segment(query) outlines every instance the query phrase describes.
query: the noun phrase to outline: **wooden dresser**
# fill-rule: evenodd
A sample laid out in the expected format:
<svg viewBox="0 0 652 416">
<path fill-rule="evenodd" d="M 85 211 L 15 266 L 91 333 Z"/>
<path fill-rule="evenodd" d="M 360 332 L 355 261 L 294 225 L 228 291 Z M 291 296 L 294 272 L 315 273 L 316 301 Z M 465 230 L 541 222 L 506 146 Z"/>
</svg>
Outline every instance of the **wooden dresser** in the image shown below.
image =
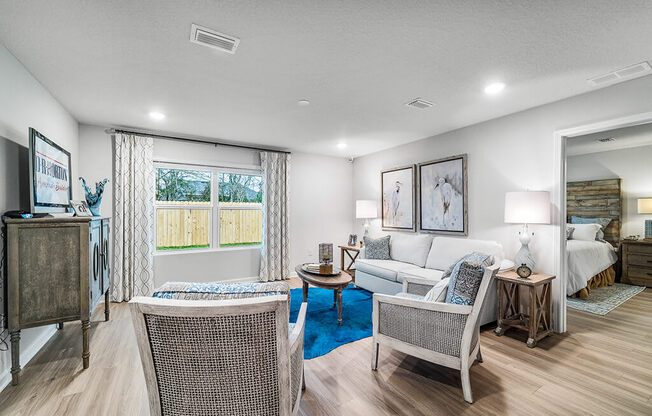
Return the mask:
<svg viewBox="0 0 652 416">
<path fill-rule="evenodd" d="M 621 282 L 636 285 L 642 285 L 652 287 L 652 239 L 634 240 L 622 240 L 622 273 Z"/>
<path fill-rule="evenodd" d="M 88 340 L 90 317 L 104 294 L 105 300 L 105 320 L 109 320 L 110 250 L 110 219 L 99 217 L 66 217 L 62 218 L 7 219 L 7 312 L 12 354 L 12 385 L 18 384 L 20 371 L 19 352 L 20 330 L 26 328 L 55 324 L 61 329 L 64 321 L 81 321 L 83 368 L 88 368 L 90 354 Z"/>
</svg>

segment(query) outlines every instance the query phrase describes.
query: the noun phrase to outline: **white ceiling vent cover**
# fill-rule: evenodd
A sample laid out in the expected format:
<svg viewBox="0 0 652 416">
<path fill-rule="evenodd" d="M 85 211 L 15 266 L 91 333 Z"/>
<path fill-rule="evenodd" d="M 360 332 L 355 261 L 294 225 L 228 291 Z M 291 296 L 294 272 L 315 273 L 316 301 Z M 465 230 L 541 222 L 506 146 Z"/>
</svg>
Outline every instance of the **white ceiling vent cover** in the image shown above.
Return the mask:
<svg viewBox="0 0 652 416">
<path fill-rule="evenodd" d="M 646 60 L 645 62 L 640 63 L 623 68 L 609 73 L 594 77 L 587 80 L 590 85 L 595 87 L 620 82 L 650 74 L 652 74 L 652 68 Z"/>
<path fill-rule="evenodd" d="M 405 104 L 407 106 L 416 108 L 421 109 L 425 109 L 434 106 L 434 104 L 433 103 L 426 100 L 419 98 L 417 98 L 410 101 Z"/>
<path fill-rule="evenodd" d="M 196 25 L 197 24 L 191 24 L 191 30 L 190 41 L 201 45 L 224 51 L 229 53 L 234 54 L 240 42 L 240 39 L 234 37 L 226 34 L 215 31 L 211 29 Z"/>
</svg>

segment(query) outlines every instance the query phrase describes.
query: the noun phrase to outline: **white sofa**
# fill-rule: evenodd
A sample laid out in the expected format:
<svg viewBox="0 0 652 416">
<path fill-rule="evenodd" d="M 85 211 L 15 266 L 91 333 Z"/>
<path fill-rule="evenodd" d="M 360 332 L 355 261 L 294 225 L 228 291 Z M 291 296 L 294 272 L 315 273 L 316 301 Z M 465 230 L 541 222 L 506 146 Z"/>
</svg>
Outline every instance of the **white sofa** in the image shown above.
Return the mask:
<svg viewBox="0 0 652 416">
<path fill-rule="evenodd" d="M 405 276 L 423 278 L 434 281 L 439 281 L 447 268 L 462 257 L 475 251 L 494 256 L 494 264 L 500 265 L 504 258 L 502 245 L 494 241 L 469 239 L 465 238 L 432 236 L 424 234 L 418 235 L 391 235 L 390 246 L 390 254 L 391 260 L 384 260 L 366 259 L 364 247 L 355 263 L 356 273 L 355 277 L 356 285 L 375 293 L 394 295 L 402 291 L 402 285 Z M 496 283 L 492 280 L 480 316 L 480 324 L 485 324 L 496 320 L 497 302 Z"/>
</svg>

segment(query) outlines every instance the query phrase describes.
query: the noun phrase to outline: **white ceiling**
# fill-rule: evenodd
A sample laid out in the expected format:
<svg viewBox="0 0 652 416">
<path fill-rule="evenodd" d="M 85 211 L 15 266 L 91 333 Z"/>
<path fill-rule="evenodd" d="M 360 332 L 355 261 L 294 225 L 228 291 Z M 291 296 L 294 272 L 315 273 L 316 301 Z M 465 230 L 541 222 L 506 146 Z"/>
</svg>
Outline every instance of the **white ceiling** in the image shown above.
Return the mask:
<svg viewBox="0 0 652 416">
<path fill-rule="evenodd" d="M 81 123 L 138 127 L 332 155 L 351 156 L 366 154 L 592 90 L 585 79 L 646 60 L 652 61 L 652 1 L 487 1 L 434 0 L 381 2 L 369 1 L 200 1 L 184 2 L 168 0 L 57 1 L 45 0 L 22 1 L 0 0 L 0 39 Z M 242 39 L 235 56 L 190 43 L 189 35 L 192 22 Z M 499 96 L 486 96 L 482 91 L 487 82 L 503 80 L 508 86 Z M 438 104 L 422 111 L 402 105 L 417 96 Z M 151 121 L 146 114 L 155 108 L 169 116 L 162 122 Z M 298 99 L 310 99 L 311 106 L 297 106 Z M 335 145 L 342 140 L 349 146 L 341 151 Z"/>
<path fill-rule="evenodd" d="M 574 137 L 568 139 L 567 144 L 567 155 L 571 156 L 603 152 L 623 149 L 637 147 L 648 146 L 652 146 L 652 124 L 641 125 L 618 129 L 611 130 L 604 132 Z M 603 138 L 614 138 L 616 141 L 604 142 L 597 141 Z"/>
</svg>

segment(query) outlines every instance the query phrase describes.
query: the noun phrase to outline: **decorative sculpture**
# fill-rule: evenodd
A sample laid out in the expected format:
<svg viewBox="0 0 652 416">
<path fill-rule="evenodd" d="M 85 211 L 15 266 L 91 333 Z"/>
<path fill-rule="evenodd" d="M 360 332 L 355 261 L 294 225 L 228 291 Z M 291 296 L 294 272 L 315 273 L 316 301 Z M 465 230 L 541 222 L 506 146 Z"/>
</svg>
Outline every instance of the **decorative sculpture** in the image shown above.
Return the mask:
<svg viewBox="0 0 652 416">
<path fill-rule="evenodd" d="M 90 188 L 86 185 L 86 181 L 83 177 L 79 177 L 82 183 L 82 186 L 85 192 L 85 197 L 88 205 L 91 212 L 94 216 L 100 216 L 100 206 L 105 185 L 110 179 L 106 178 L 99 182 L 96 182 L 95 187 L 95 192 L 93 193 Z"/>
</svg>

